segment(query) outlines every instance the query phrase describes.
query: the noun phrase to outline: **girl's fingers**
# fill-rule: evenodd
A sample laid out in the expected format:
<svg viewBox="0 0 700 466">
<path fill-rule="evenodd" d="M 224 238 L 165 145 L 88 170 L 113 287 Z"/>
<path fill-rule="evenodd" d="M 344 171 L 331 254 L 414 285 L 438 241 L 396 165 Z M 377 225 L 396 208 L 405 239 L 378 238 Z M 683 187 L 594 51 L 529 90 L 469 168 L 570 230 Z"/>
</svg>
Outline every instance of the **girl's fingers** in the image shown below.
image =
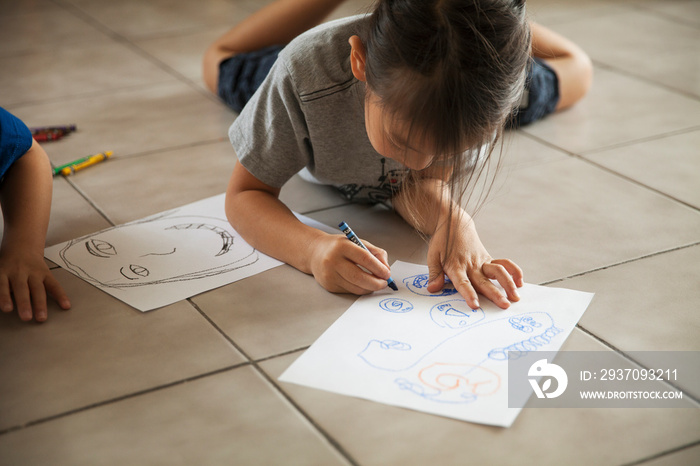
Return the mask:
<svg viewBox="0 0 700 466">
<path fill-rule="evenodd" d="M 363 267 L 372 274 L 385 280 L 390 277 L 390 270 L 388 266 L 384 264 L 376 257 L 371 253 L 363 249 L 352 243 L 348 242 L 344 256 L 350 261 L 358 265 Z"/>
<path fill-rule="evenodd" d="M 387 252 L 383 249 L 377 247 L 366 241 L 362 241 L 365 245 L 374 256 L 378 259 L 388 268 L 390 268 L 388 261 L 388 256 Z"/>
<path fill-rule="evenodd" d="M 522 269 L 509 259 L 497 259 L 490 262 L 500 265 L 504 267 L 512 277 L 517 287 L 522 287 L 524 284 L 523 274 Z"/>
<path fill-rule="evenodd" d="M 26 280 L 19 280 L 15 282 L 10 283 L 14 297 L 18 314 L 21 320 L 28 321 L 32 319 L 32 312 L 30 291 Z"/>
<path fill-rule="evenodd" d="M 497 280 L 500 285 L 502 286 L 506 293 L 507 297 L 510 301 L 517 301 L 520 299 L 517 291 L 517 287 L 509 271 L 502 265 L 494 262 L 482 265 L 482 270 L 486 278 Z"/>
<path fill-rule="evenodd" d="M 464 271 L 460 271 L 448 275 L 458 293 L 464 298 L 466 302 L 472 309 L 476 309 L 480 307 L 477 292 L 469 278 Z"/>
<path fill-rule="evenodd" d="M 59 283 L 52 275 L 48 275 L 46 278 L 44 283 L 46 290 L 50 296 L 54 298 L 63 310 L 68 310 L 71 306 L 70 301 L 67 295 Z"/>
<path fill-rule="evenodd" d="M 506 310 L 510 305 L 510 302 L 500 289 L 493 284 L 490 279 L 481 273 L 474 274 L 474 285 L 478 291 L 480 293 L 490 300 L 499 307 Z"/>
<path fill-rule="evenodd" d="M 12 297 L 11 297 L 9 281 L 7 276 L 2 275 L 4 276 L 0 276 L 0 309 L 3 312 L 11 312 L 13 309 Z"/>
<path fill-rule="evenodd" d="M 33 312 L 35 320 L 39 322 L 44 322 L 47 318 L 47 297 L 43 282 L 40 280 L 31 277 L 28 281 L 28 285 L 30 293 L 30 298 L 33 305 Z"/>
</svg>

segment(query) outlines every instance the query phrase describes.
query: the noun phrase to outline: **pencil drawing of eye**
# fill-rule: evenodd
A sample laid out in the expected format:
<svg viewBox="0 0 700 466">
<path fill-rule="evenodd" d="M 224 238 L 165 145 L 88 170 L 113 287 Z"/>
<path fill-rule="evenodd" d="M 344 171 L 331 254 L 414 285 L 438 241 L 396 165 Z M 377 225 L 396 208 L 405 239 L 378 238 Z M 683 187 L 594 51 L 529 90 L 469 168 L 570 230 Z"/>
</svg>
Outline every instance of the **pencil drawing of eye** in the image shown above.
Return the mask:
<svg viewBox="0 0 700 466">
<path fill-rule="evenodd" d="M 124 271 L 125 267 L 120 268 L 120 273 L 126 278 L 130 280 L 137 280 L 141 277 L 146 277 L 150 274 L 149 270 L 141 266 L 132 264 L 129 267 L 129 271 L 136 275 L 135 278 L 129 275 Z"/>
<path fill-rule="evenodd" d="M 97 239 L 92 239 L 84 243 L 89 253 L 95 256 L 103 258 L 108 258 L 117 254 L 116 249 L 109 243 L 105 241 Z"/>
</svg>

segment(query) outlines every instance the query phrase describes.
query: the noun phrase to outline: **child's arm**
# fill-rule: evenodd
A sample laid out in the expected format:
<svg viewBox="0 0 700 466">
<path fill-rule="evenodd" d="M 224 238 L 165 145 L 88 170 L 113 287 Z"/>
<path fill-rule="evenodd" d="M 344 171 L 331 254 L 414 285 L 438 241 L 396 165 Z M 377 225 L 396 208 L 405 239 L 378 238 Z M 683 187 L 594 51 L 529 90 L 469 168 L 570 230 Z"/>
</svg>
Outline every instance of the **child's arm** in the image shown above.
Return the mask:
<svg viewBox="0 0 700 466">
<path fill-rule="evenodd" d="M 593 75 L 593 68 L 590 58 L 579 46 L 566 38 L 545 27 L 535 23 L 530 23 L 532 38 L 532 53 L 535 57 L 543 59 L 555 72 L 558 78 L 560 99 L 555 110 L 561 110 L 572 106 L 584 96 L 591 87 Z"/>
<path fill-rule="evenodd" d="M 518 301 L 517 287 L 523 286 L 523 276 L 519 266 L 507 259 L 493 260 L 479 239 L 473 220 L 460 206 L 454 206 L 447 184 L 438 178 L 421 178 L 415 188 L 421 192 L 416 198 L 422 201 L 417 205 L 409 205 L 405 195 L 401 190 L 393 199 L 393 205 L 402 217 L 424 234 L 431 236 L 427 259 L 429 270 L 429 279 L 428 292 L 438 292 L 444 287 L 444 275 L 448 276 L 460 294 L 472 308 L 479 308 L 477 292 L 481 293 L 501 308 L 508 308 L 511 301 Z M 452 254 L 446 255 L 446 241 L 449 230 Z M 506 296 L 489 280 L 496 279 L 506 291 Z M 448 225 L 449 209 L 455 209 Z"/>
<path fill-rule="evenodd" d="M 4 221 L 4 232 L 0 249 L 0 310 L 10 313 L 13 309 L 12 294 L 20 317 L 24 321 L 32 320 L 32 314 L 37 321 L 45 321 L 47 317 L 47 303 L 46 292 L 57 300 L 61 308 L 70 309 L 70 303 L 63 289 L 51 274 L 43 258 L 44 247 L 49 218 L 52 192 L 52 179 L 51 168 L 47 155 L 37 142 L 33 141 L 31 148 L 10 167 L 0 188 L 0 199 Z"/>
<path fill-rule="evenodd" d="M 332 235 L 303 224 L 294 215 L 278 198 L 280 190 L 261 182 L 237 162 L 229 183 L 226 195 L 226 212 L 230 223 L 251 246 L 308 274 L 312 274 L 325 289 L 332 292 L 349 292 L 355 294 L 365 294 L 385 288 L 390 274 L 386 252 L 363 240 L 371 254 L 351 242 L 343 234 Z M 365 273 L 356 265 L 360 265 L 372 273 Z"/>
</svg>

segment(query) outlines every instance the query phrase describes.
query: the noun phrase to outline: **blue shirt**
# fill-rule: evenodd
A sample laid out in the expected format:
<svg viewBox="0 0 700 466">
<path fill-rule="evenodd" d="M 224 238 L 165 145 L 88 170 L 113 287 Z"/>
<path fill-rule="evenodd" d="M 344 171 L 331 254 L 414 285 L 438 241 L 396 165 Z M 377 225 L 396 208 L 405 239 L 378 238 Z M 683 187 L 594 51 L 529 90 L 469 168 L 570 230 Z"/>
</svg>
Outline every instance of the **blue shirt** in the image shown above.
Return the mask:
<svg viewBox="0 0 700 466">
<path fill-rule="evenodd" d="M 33 138 L 31 132 L 23 122 L 7 111 L 0 107 L 0 180 L 2 179 L 9 168 L 14 163 L 29 150 L 33 142 Z"/>
</svg>

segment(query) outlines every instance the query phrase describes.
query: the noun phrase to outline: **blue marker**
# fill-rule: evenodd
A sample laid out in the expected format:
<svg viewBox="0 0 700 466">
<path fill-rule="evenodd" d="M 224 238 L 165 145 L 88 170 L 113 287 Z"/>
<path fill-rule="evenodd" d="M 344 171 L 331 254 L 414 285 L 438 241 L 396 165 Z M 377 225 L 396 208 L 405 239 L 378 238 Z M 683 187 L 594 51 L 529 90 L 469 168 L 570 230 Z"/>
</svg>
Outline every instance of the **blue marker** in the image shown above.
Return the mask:
<svg viewBox="0 0 700 466">
<path fill-rule="evenodd" d="M 357 245 L 364 249 L 365 251 L 370 252 L 367 248 L 356 235 L 346 222 L 341 222 L 339 225 L 340 230 L 345 234 L 347 238 Z M 394 291 L 398 291 L 398 288 L 393 279 L 394 278 L 389 278 L 387 281 L 389 287 Z"/>
</svg>

